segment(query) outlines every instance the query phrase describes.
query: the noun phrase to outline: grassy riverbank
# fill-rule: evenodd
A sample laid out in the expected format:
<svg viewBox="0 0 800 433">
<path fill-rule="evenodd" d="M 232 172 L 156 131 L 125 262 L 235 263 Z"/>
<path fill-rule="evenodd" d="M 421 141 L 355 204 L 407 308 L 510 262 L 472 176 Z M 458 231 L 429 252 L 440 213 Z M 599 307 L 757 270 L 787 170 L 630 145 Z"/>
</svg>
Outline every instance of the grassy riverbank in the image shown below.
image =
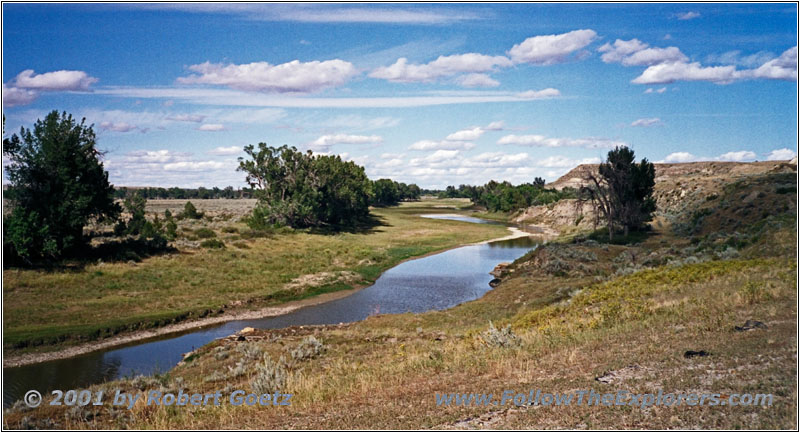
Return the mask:
<svg viewBox="0 0 800 433">
<path fill-rule="evenodd" d="M 103 407 L 72 410 L 44 405 L 35 411 L 14 410 L 3 420 L 8 428 L 22 427 L 180 429 L 598 429 L 796 429 L 797 390 L 796 196 L 784 192 L 796 186 L 795 176 L 767 174 L 730 179 L 693 200 L 685 199 L 656 220 L 652 232 L 621 245 L 599 242 L 579 233 L 541 247 L 514 262 L 500 275 L 501 284 L 480 299 L 441 312 L 373 316 L 362 322 L 339 326 L 310 326 L 276 330 L 257 330 L 243 334 L 246 341 L 226 337 L 201 348 L 164 376 L 116 381 L 91 388 L 107 390 L 207 393 L 221 390 L 226 398 L 218 407 L 162 407 L 137 404 L 131 411 Z M 735 394 L 773 394 L 772 406 L 546 406 L 437 406 L 436 393 L 490 393 L 499 399 L 506 390 L 527 394 L 531 388 L 554 394 L 588 389 L 600 393 L 717 393 L 723 400 Z M 231 406 L 226 397 L 233 389 L 253 390 L 255 381 L 280 378 L 279 390 L 293 394 L 290 407 Z M 311 350 L 310 335 L 322 342 L 322 350 Z"/>
<path fill-rule="evenodd" d="M 4 269 L 4 351 L 7 355 L 21 350 L 49 350 L 102 337 L 225 313 L 234 310 L 247 310 L 368 284 L 378 277 L 382 271 L 408 258 L 464 244 L 504 236 L 508 231 L 503 227 L 418 218 L 419 213 L 451 212 L 466 204 L 462 201 L 433 200 L 403 204 L 398 207 L 374 209 L 375 224 L 357 231 L 332 234 L 317 234 L 301 231 L 259 235 L 264 237 L 245 238 L 248 229 L 242 224 L 231 221 L 221 224 L 199 222 L 187 230 L 209 229 L 227 245 L 224 249 L 178 247 L 180 252 L 147 258 L 139 262 L 95 263 L 78 269 L 53 270 Z M 210 200 L 209 207 L 224 213 L 224 206 L 240 206 L 238 200 Z M 160 211 L 169 207 L 169 201 L 152 201 L 150 205 Z M 202 212 L 206 203 L 201 200 L 194 202 Z"/>
</svg>

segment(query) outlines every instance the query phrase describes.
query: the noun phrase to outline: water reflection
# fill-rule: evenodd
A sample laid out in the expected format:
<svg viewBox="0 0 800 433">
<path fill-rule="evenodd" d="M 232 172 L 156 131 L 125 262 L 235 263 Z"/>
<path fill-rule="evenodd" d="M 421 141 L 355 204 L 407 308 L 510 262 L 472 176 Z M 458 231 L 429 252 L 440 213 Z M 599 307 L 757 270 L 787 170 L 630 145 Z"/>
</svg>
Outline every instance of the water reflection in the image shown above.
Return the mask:
<svg viewBox="0 0 800 433">
<path fill-rule="evenodd" d="M 4 369 L 3 404 L 6 408 L 32 388 L 44 392 L 54 389 L 68 390 L 122 377 L 167 371 L 182 359 L 182 354 L 204 345 L 217 338 L 230 335 L 247 326 L 269 329 L 298 325 L 329 324 L 358 321 L 377 313 L 384 314 L 441 310 L 478 298 L 491 289 L 488 283 L 493 278 L 489 273 L 498 263 L 512 261 L 524 254 L 537 244 L 532 238 L 519 238 L 504 241 L 458 248 L 423 258 L 405 262 L 385 272 L 373 285 L 345 298 L 322 304 L 303 308 L 282 316 L 262 319 L 234 321 L 163 337 L 159 340 L 133 343 L 129 346 L 100 351 L 75 357 L 20 367 Z"/>
</svg>

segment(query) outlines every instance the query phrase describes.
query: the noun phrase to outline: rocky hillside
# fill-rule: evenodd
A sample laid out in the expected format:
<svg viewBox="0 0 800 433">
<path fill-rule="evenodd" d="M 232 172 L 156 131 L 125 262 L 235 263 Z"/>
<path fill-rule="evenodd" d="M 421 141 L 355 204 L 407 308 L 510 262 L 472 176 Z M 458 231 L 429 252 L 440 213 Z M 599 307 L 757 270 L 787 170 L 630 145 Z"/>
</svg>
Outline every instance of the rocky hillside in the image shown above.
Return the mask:
<svg viewBox="0 0 800 433">
<path fill-rule="evenodd" d="M 705 202 L 721 195 L 725 185 L 771 174 L 790 173 L 797 173 L 797 159 L 790 161 L 773 161 L 746 163 L 728 162 L 702 162 L 667 164 L 655 164 L 656 172 L 656 182 L 654 194 L 657 204 L 657 216 L 669 217 L 695 210 Z M 593 215 L 588 204 L 581 208 L 575 200 L 563 200 L 547 206 L 536 206 L 526 209 L 514 218 L 514 222 L 547 225 L 564 229 L 575 227 L 585 228 L 590 226 L 593 220 Z M 560 189 L 567 187 L 577 188 L 581 185 L 584 174 L 588 171 L 597 172 L 597 165 L 579 165 L 546 187 Z M 754 197 L 742 197 L 742 200 L 751 201 L 756 199 L 761 191 L 753 191 Z"/>
</svg>

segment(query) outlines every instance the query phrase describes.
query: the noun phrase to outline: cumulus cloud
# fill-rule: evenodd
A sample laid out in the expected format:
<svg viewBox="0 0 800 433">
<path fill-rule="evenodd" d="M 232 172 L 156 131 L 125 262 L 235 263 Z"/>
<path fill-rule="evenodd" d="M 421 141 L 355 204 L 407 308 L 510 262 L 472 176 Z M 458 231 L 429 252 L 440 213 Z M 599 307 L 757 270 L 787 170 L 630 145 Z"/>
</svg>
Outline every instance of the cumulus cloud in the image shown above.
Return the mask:
<svg viewBox="0 0 800 433">
<path fill-rule="evenodd" d="M 540 147 L 580 147 L 592 149 L 597 148 L 613 148 L 619 146 L 628 146 L 628 144 L 622 141 L 618 141 L 604 138 L 598 138 L 592 137 L 575 139 L 567 138 L 551 138 L 541 135 L 515 135 L 507 135 L 499 139 L 497 143 L 503 145 L 514 145 Z"/>
<path fill-rule="evenodd" d="M 796 81 L 798 77 L 797 70 L 797 64 L 798 50 L 796 45 L 783 53 L 777 58 L 768 61 L 756 69 L 749 72 L 744 73 L 744 77 L 760 78 L 786 80 L 789 81 Z"/>
<path fill-rule="evenodd" d="M 666 156 L 664 160 L 659 162 L 670 163 L 683 163 L 688 162 L 695 161 L 699 158 L 688 152 L 674 152 Z"/>
<path fill-rule="evenodd" d="M 554 98 L 560 96 L 560 91 L 556 89 L 552 88 L 548 88 L 540 90 L 529 90 L 515 95 L 519 98 L 524 99 L 543 99 Z"/>
<path fill-rule="evenodd" d="M 475 87 L 496 87 L 500 85 L 500 82 L 496 80 L 485 74 L 472 73 L 458 78 L 456 81 L 458 84 L 464 87 L 474 88 Z"/>
<path fill-rule="evenodd" d="M 519 44 L 515 45 L 507 52 L 514 63 L 528 63 L 538 65 L 547 65 L 561 63 L 568 60 L 573 53 L 584 48 L 596 39 L 597 35 L 595 31 L 588 29 L 583 29 L 555 35 L 544 35 L 531 37 Z"/>
<path fill-rule="evenodd" d="M 489 124 L 485 129 L 489 131 L 500 131 L 504 130 L 505 126 L 505 125 L 504 121 L 494 121 Z"/>
<path fill-rule="evenodd" d="M 482 136 L 485 132 L 483 128 L 479 127 L 474 128 L 461 130 L 448 135 L 444 140 L 455 141 L 472 141 L 476 140 Z"/>
<path fill-rule="evenodd" d="M 342 85 L 358 73 L 353 64 L 339 59 L 335 60 L 303 62 L 298 60 L 278 65 L 272 65 L 266 62 L 257 62 L 246 64 L 230 64 L 226 65 L 207 62 L 189 66 L 190 70 L 197 73 L 186 77 L 179 77 L 177 82 L 187 84 L 210 84 L 227 86 L 238 90 L 268 92 L 289 93 L 305 93 L 318 91 L 323 89 Z"/>
<path fill-rule="evenodd" d="M 664 123 L 658 118 L 642 118 L 638 119 L 631 123 L 631 127 L 649 127 L 661 125 Z"/>
<path fill-rule="evenodd" d="M 90 85 L 98 81 L 98 79 L 90 76 L 85 71 L 67 70 L 63 70 L 39 74 L 35 74 L 34 70 L 26 70 L 18 74 L 14 80 L 15 87 L 33 90 L 44 91 L 88 91 Z"/>
<path fill-rule="evenodd" d="M 751 151 L 734 151 L 732 152 L 728 152 L 717 157 L 716 160 L 721 161 L 726 161 L 737 162 L 753 160 L 756 158 L 756 154 Z"/>
<path fill-rule="evenodd" d="M 573 168 L 582 164 L 597 164 L 601 162 L 600 158 L 596 157 L 592 158 L 574 159 L 562 156 L 552 156 L 536 161 L 535 166 L 550 168 Z"/>
<path fill-rule="evenodd" d="M 672 83 L 676 81 L 708 81 L 719 84 L 725 84 L 730 83 L 739 78 L 735 66 L 720 66 L 704 67 L 698 62 L 687 63 L 681 62 L 671 62 L 650 66 L 638 77 L 631 81 L 637 84 L 663 84 Z"/>
<path fill-rule="evenodd" d="M 492 71 L 498 67 L 508 67 L 512 65 L 511 61 L 503 56 L 492 56 L 475 53 L 468 53 L 446 56 L 440 56 L 435 60 L 425 64 L 409 64 L 407 58 L 400 58 L 392 65 L 378 68 L 369 74 L 369 77 L 383 79 L 393 82 L 407 83 L 418 82 L 432 82 L 440 78 L 454 76 L 460 74 L 478 74 L 459 78 L 459 83 L 473 87 L 487 84 L 495 81 L 486 75 L 480 73 Z"/>
<path fill-rule="evenodd" d="M 104 163 L 105 167 L 109 172 L 110 179 L 117 185 L 158 186 L 174 185 L 188 187 L 216 185 L 240 185 L 242 182 L 235 170 L 237 163 L 235 159 L 219 160 L 215 161 L 205 160 L 196 160 L 192 153 L 163 150 L 141 150 L 129 152 L 120 156 L 108 154 Z"/>
<path fill-rule="evenodd" d="M 701 15 L 700 13 L 693 11 L 688 11 L 688 12 L 676 14 L 676 17 L 680 20 L 689 20 L 700 17 Z"/>
<path fill-rule="evenodd" d="M 662 87 L 657 89 L 652 88 L 648 88 L 643 92 L 646 94 L 656 93 L 661 94 L 665 93 L 667 90 L 667 88 L 666 87 Z"/>
<path fill-rule="evenodd" d="M 208 154 L 213 155 L 221 156 L 228 155 L 236 155 L 242 152 L 243 148 L 239 146 L 231 146 L 229 147 L 217 147 L 207 152 Z"/>
<path fill-rule="evenodd" d="M 659 48 L 653 47 L 636 39 L 632 39 L 628 41 L 617 39 L 613 44 L 607 43 L 598 48 L 598 52 L 603 52 L 601 59 L 606 63 L 620 63 L 626 66 L 646 66 L 668 62 L 683 62 L 689 59 L 676 47 Z"/>
<path fill-rule="evenodd" d="M 182 162 L 164 164 L 163 169 L 167 171 L 195 171 L 219 169 L 223 168 L 227 165 L 223 162 L 217 161 L 186 161 Z"/>
<path fill-rule="evenodd" d="M 796 151 L 786 148 L 781 148 L 783 149 L 778 149 L 771 151 L 767 157 L 767 160 L 790 160 L 796 156 Z"/>
<path fill-rule="evenodd" d="M 15 106 L 31 104 L 42 92 L 67 91 L 88 91 L 90 85 L 98 81 L 98 79 L 90 76 L 85 71 L 63 70 L 39 74 L 35 74 L 34 69 L 21 71 L 11 82 L 2 84 L 3 107 L 9 108 Z"/>
<path fill-rule="evenodd" d="M 5 82 L 2 86 L 2 101 L 3 107 L 8 108 L 16 106 L 31 104 L 39 95 L 38 93 L 33 91 L 10 86 L 6 86 Z"/>
<path fill-rule="evenodd" d="M 310 146 L 315 147 L 326 148 L 338 144 L 375 144 L 380 143 L 384 140 L 381 136 L 375 135 L 367 136 L 359 135 L 337 134 L 331 134 L 329 135 L 324 135 L 311 142 Z"/>
<path fill-rule="evenodd" d="M 201 131 L 212 132 L 221 131 L 225 130 L 225 126 L 221 124 L 204 124 L 195 129 Z"/>
</svg>

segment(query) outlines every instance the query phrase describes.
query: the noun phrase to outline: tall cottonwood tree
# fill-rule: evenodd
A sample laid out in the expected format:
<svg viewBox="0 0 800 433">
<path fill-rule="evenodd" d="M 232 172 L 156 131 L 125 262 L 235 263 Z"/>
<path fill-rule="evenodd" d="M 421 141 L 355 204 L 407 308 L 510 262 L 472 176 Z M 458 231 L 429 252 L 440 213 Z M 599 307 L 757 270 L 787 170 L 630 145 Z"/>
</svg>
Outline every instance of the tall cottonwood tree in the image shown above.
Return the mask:
<svg viewBox="0 0 800 433">
<path fill-rule="evenodd" d="M 78 123 L 70 114 L 53 111 L 42 120 L 38 120 L 32 129 L 21 128 L 20 133 L 3 140 L 3 153 L 9 162 L 6 169 L 10 183 L 6 196 L 10 200 L 13 210 L 4 223 L 4 248 L 29 263 L 39 259 L 58 259 L 86 242 L 82 229 L 91 220 L 116 220 L 121 210 L 114 200 L 114 189 L 100 159 L 101 154 L 96 148 L 96 138 L 92 126 L 85 125 L 85 119 Z"/>
<path fill-rule="evenodd" d="M 617 227 L 621 227 L 626 237 L 631 229 L 636 230 L 642 228 L 644 224 L 652 219 L 652 214 L 656 208 L 656 204 L 652 194 L 655 182 L 655 172 L 654 165 L 645 158 L 639 163 L 635 163 L 635 155 L 633 150 L 627 147 L 617 147 L 608 153 L 607 160 L 599 165 L 597 175 L 588 169 L 584 174 L 584 183 L 579 192 L 580 200 L 591 202 L 595 209 L 595 214 L 603 217 L 606 221 L 610 240 L 612 238 Z"/>
</svg>

